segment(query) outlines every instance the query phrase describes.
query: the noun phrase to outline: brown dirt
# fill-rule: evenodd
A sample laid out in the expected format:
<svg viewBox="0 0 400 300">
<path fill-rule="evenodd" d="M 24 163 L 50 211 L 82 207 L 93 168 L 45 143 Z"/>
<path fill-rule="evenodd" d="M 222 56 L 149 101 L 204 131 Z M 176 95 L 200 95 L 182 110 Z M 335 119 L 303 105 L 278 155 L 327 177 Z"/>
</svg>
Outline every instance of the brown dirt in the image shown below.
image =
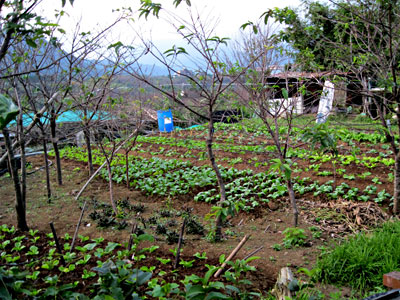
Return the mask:
<svg viewBox="0 0 400 300">
<path fill-rule="evenodd" d="M 215 263 L 221 254 L 228 255 L 244 235 L 252 235 L 237 257 L 242 258 L 263 245 L 263 249 L 255 255 L 261 258 L 253 262 L 258 268 L 257 274 L 251 277 L 257 288 L 264 291 L 270 288 L 276 279 L 279 269 L 289 265 L 294 268 L 303 267 L 312 268 L 320 252 L 319 247 L 329 245 L 334 237 L 340 236 L 341 227 L 327 219 L 334 218 L 336 205 L 322 198 L 316 199 L 310 195 L 303 195 L 299 200 L 300 212 L 299 227 L 305 229 L 308 238 L 306 247 L 277 250 L 272 249 L 274 245 L 282 243 L 283 238 L 282 231 L 293 224 L 288 199 L 284 198 L 270 206 L 274 211 L 265 206 L 251 214 L 241 213 L 230 220 L 231 226 L 225 229 L 226 240 L 222 243 L 213 244 L 197 236 L 187 236 L 183 251 L 183 256 L 191 256 L 197 252 L 206 252 L 209 260 Z M 57 187 L 54 163 L 51 169 L 53 196 L 51 203 L 47 202 L 44 170 L 39 169 L 43 164 L 42 157 L 30 157 L 29 161 L 36 172 L 28 176 L 27 211 L 28 224 L 32 228 L 46 232 L 50 232 L 49 222 L 54 223 L 59 235 L 68 233 L 72 236 L 84 200 L 96 200 L 100 203 L 109 203 L 108 184 L 100 178 L 94 179 L 78 202 L 73 198 L 89 177 L 86 165 L 68 160 L 62 160 L 64 185 Z M 190 208 L 201 220 L 210 212 L 210 205 L 192 201 L 193 194 L 169 199 L 146 196 L 139 191 L 130 190 L 126 186 L 114 184 L 114 199 L 129 199 L 131 205 L 143 204 L 146 210 L 140 215 L 145 220 L 161 209 L 170 209 L 178 211 Z M 255 172 L 268 172 L 269 166 L 255 166 L 251 160 L 257 157 L 257 162 L 268 162 L 271 156 L 251 153 L 238 154 L 217 150 L 216 154 L 219 164 L 240 169 L 251 169 Z M 373 177 L 379 177 L 382 183 L 377 190 L 385 189 L 390 192 L 393 184 L 387 181 L 387 173 L 391 172 L 390 168 L 381 165 L 372 170 L 352 164 L 346 167 L 346 174 L 360 174 L 366 171 L 373 173 L 365 179 L 348 180 L 338 175 L 337 185 L 345 182 L 352 186 L 357 186 L 361 190 L 370 184 Z M 129 239 L 129 226 L 123 230 L 98 228 L 93 220 L 89 219 L 88 214 L 94 208 L 90 204 L 79 233 L 94 238 L 102 236 L 108 240 L 124 243 Z M 15 225 L 14 195 L 11 179 L 4 175 L 0 180 L 0 223 Z M 317 176 L 315 171 L 303 171 L 310 163 L 304 160 L 296 160 L 298 167 L 302 169 L 301 177 L 309 177 L 322 183 L 332 179 L 331 176 Z M 157 145 L 142 143 L 146 153 L 136 151 L 131 154 L 149 158 L 154 156 L 149 152 L 159 151 L 160 146 L 170 149 L 167 145 Z M 322 220 L 326 223 L 316 224 L 311 217 L 325 209 L 333 213 Z M 166 253 L 175 245 L 168 245 L 162 237 L 155 236 L 162 252 Z M 208 164 L 207 160 L 201 161 L 193 157 L 179 159 L 192 162 L 195 166 Z M 322 231 L 320 237 L 313 237 L 309 228 L 313 225 L 318 226 Z M 348 228 L 343 232 L 354 232 L 371 224 L 358 224 L 356 219 L 354 228 Z M 329 163 L 323 163 L 318 171 L 331 171 L 333 166 Z M 233 159 L 240 156 L 244 162 L 232 165 L 226 158 Z M 196 135 L 196 132 L 181 132 L 176 138 Z M 184 148 L 170 147 L 182 156 L 188 150 Z M 139 222 L 132 214 L 127 223 Z M 147 224 L 147 230 L 154 233 L 154 225 Z M 171 157 L 163 155 L 155 155 L 161 158 L 171 159 Z M 244 141 L 239 137 L 234 137 L 235 142 Z M 197 155 L 201 150 L 192 150 L 192 154 Z M 252 143 L 256 144 L 262 140 L 255 138 Z M 175 217 L 179 225 L 182 218 Z M 381 210 L 371 203 L 374 210 Z M 342 148 L 343 154 L 348 150 Z"/>
<path fill-rule="evenodd" d="M 252 235 L 236 258 L 242 258 L 261 246 L 265 247 L 255 255 L 261 258 L 253 263 L 258 267 L 258 276 L 251 276 L 256 285 L 264 289 L 269 289 L 275 280 L 279 269 L 289 264 L 294 268 L 303 266 L 310 268 L 315 261 L 319 252 L 315 246 L 326 244 L 327 236 L 322 238 L 309 241 L 309 247 L 289 249 L 278 251 L 271 249 L 272 245 L 281 243 L 283 238 L 282 231 L 292 223 L 290 212 L 283 208 L 276 211 L 263 210 L 262 217 L 256 218 L 251 215 L 242 213 L 230 220 L 232 227 L 227 228 L 231 232 L 223 243 L 214 244 L 195 236 L 189 236 L 183 248 L 183 255 L 190 256 L 197 252 L 206 252 L 208 257 L 215 262 L 221 254 L 228 255 L 244 235 Z M 50 232 L 49 222 L 53 222 L 60 237 L 68 232 L 72 236 L 79 216 L 82 200 L 78 203 L 74 200 L 74 196 L 88 177 L 88 172 L 84 165 L 74 162 L 63 160 L 63 167 L 64 183 L 61 187 L 56 185 L 54 164 L 51 168 L 53 195 L 51 203 L 47 203 L 44 170 L 40 170 L 28 176 L 27 213 L 28 224 L 33 229 L 37 229 L 44 232 Z M 0 180 L 0 191 L 2 198 L 0 205 L 0 224 L 16 225 L 14 205 L 14 195 L 11 179 L 4 175 Z M 121 185 L 115 185 L 114 195 L 117 200 L 129 197 L 131 204 L 141 203 L 145 206 L 144 219 L 160 209 L 168 207 L 164 200 L 155 202 L 152 198 L 144 196 L 139 191 L 132 191 Z M 97 228 L 86 212 L 79 233 L 94 238 L 102 236 L 108 240 L 124 243 L 129 239 L 129 228 L 122 230 Z M 100 179 L 95 179 L 85 192 L 82 199 L 93 198 L 100 202 L 109 203 L 107 183 Z M 193 208 L 193 213 L 203 218 L 210 210 L 210 206 L 204 203 L 176 201 L 167 205 L 180 211 L 184 206 Z M 32 165 L 32 170 L 38 169 L 43 163 L 41 157 L 33 157 L 28 160 Z M 159 241 L 160 247 L 166 251 L 175 246 Z M 301 222 L 300 226 L 308 231 L 308 235 L 311 236 L 306 223 Z"/>
</svg>

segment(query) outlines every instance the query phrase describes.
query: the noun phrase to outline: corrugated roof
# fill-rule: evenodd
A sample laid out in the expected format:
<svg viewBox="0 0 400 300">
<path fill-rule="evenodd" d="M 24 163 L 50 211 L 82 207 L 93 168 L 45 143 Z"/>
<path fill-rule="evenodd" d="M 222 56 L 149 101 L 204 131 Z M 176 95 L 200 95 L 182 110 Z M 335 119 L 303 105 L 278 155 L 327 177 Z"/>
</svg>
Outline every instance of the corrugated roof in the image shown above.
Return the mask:
<svg viewBox="0 0 400 300">
<path fill-rule="evenodd" d="M 275 78 L 284 79 L 295 78 L 314 79 L 318 79 L 325 76 L 340 75 L 344 76 L 350 74 L 348 73 L 336 71 L 313 72 L 308 72 L 290 71 L 286 71 L 288 72 L 283 72 L 275 74 L 268 76 L 268 78 Z"/>
</svg>

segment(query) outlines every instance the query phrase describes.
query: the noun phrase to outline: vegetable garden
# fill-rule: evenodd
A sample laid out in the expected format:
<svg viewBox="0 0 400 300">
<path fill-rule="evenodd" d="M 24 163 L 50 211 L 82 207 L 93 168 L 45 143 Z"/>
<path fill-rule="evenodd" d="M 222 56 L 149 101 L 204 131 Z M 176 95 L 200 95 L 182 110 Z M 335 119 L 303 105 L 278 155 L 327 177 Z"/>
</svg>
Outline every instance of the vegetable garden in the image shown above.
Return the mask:
<svg viewBox="0 0 400 300">
<path fill-rule="evenodd" d="M 335 242 L 346 240 L 347 236 L 374 229 L 390 219 L 393 184 L 393 153 L 386 144 L 380 131 L 353 130 L 338 125 L 324 128 L 337 140 L 337 155 L 313 147 L 305 140 L 306 130 L 297 129 L 292 131 L 293 145 L 288 149 L 289 167 L 293 177 L 293 186 L 300 210 L 299 228 L 291 228 L 288 194 L 281 170 L 275 166 L 275 148 L 262 124 L 252 119 L 234 124 L 216 123 L 214 150 L 226 188 L 227 199 L 224 206 L 216 205 L 220 201 L 215 173 L 208 163 L 204 137 L 207 133 L 205 126 L 170 133 L 139 136 L 128 155 L 117 153 L 111 164 L 112 179 L 115 184 L 118 214 L 114 214 L 106 194 L 108 174 L 104 168 L 96 180 L 79 201 L 73 200 L 77 186 L 85 181 L 87 155 L 84 148 L 68 147 L 61 149 L 61 156 L 69 175 L 50 204 L 46 204 L 40 188 L 34 189 L 28 201 L 28 215 L 33 219 L 30 233 L 15 231 L 11 207 L 12 197 L 6 190 L 12 185 L 10 177 L 0 178 L 1 191 L 6 198 L 1 205 L 0 251 L 1 255 L 0 292 L 6 299 L 19 298 L 92 298 L 101 299 L 150 298 L 225 299 L 275 297 L 269 294 L 280 268 L 285 266 L 308 271 L 307 281 L 321 280 L 326 283 L 335 284 L 335 268 L 325 261 L 323 272 L 314 265 L 321 253 L 328 253 Z M 212 277 L 226 257 L 244 236 L 251 236 L 243 250 L 230 263 L 219 278 Z M 361 296 L 359 288 L 370 290 L 377 288 L 377 280 L 366 279 L 362 284 L 348 283 L 354 290 L 342 292 L 342 297 Z M 222 215 L 224 242 L 213 243 L 213 220 Z M 71 249 L 73 231 L 83 205 L 87 205 L 77 244 Z M 99 167 L 106 159 L 100 149 L 93 149 L 93 163 Z M 48 226 L 52 221 L 59 232 L 61 247 L 57 250 L 55 239 Z M 40 186 L 42 174 L 38 171 L 32 179 Z M 180 231 L 183 232 L 182 255 L 179 259 L 179 249 Z M 381 275 L 382 269 L 370 267 L 368 273 Z M 33 169 L 42 162 L 32 157 L 31 162 Z M 399 268 L 399 262 L 393 262 L 392 267 Z M 129 175 L 129 188 L 124 186 Z M 283 132 L 288 129 L 282 125 L 279 130 Z M 318 293 L 311 288 L 308 295 Z M 128 156 L 128 173 L 125 167 Z M 42 211 L 33 210 L 42 206 Z"/>
</svg>

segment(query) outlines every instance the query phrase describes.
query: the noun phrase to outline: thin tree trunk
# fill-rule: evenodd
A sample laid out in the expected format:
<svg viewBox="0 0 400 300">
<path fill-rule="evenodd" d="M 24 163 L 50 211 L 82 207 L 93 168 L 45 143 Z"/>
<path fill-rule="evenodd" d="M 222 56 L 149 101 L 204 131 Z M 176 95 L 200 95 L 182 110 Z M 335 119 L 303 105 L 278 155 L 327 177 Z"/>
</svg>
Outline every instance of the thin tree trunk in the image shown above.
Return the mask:
<svg viewBox="0 0 400 300">
<path fill-rule="evenodd" d="M 94 173 L 93 162 L 91 144 L 90 137 L 90 133 L 89 129 L 85 126 L 84 131 L 83 129 L 87 150 L 88 162 L 89 174 L 90 176 Z"/>
<path fill-rule="evenodd" d="M 28 134 L 34 127 L 39 121 L 41 117 L 47 109 L 48 107 L 54 100 L 58 94 L 58 92 L 54 94 L 53 97 L 46 102 L 41 110 L 35 114 L 35 115 L 32 122 L 24 129 L 24 135 Z M 4 162 L 8 155 L 8 153 L 5 153 L 0 159 L 0 164 L 2 164 Z M 18 141 L 14 141 L 12 145 L 13 149 L 19 145 L 19 143 Z"/>
<path fill-rule="evenodd" d="M 18 174 L 18 171 L 11 142 L 7 128 L 4 128 L 2 131 L 4 136 L 7 152 L 8 150 L 8 157 L 11 168 L 10 168 L 14 186 L 16 196 L 16 200 L 15 204 L 17 215 L 17 226 L 20 230 L 25 231 L 29 230 L 26 220 L 26 210 L 25 201 L 22 197 L 20 182 Z"/>
<path fill-rule="evenodd" d="M 226 200 L 226 195 L 225 184 L 222 177 L 221 173 L 216 163 L 215 158 L 212 147 L 213 143 L 214 128 L 214 124 L 212 118 L 212 110 L 210 110 L 209 117 L 208 136 L 206 141 L 207 149 L 208 154 L 211 165 L 216 175 L 219 188 L 220 192 L 220 198 L 219 205 L 222 206 Z M 217 218 L 216 222 L 215 241 L 222 241 L 222 219 L 220 215 Z"/>
<path fill-rule="evenodd" d="M 287 180 L 287 185 L 289 196 L 290 201 L 291 203 L 293 215 L 293 223 L 294 227 L 297 227 L 298 223 L 298 216 L 299 214 L 297 206 L 297 202 L 295 196 L 294 190 L 293 189 L 293 185 L 291 180 Z"/>
<path fill-rule="evenodd" d="M 20 112 L 18 116 L 17 123 L 17 131 L 18 137 L 17 141 L 19 141 L 21 152 L 21 180 L 20 184 L 21 190 L 21 196 L 25 211 L 26 211 L 26 182 L 27 174 L 26 165 L 25 138 L 26 134 L 24 132 L 23 116 L 22 112 L 23 110 L 21 101 L 19 96 L 17 92 L 16 91 L 16 96 L 18 107 Z"/>
<path fill-rule="evenodd" d="M 110 201 L 115 214 L 116 215 L 118 215 L 118 210 L 116 204 L 114 200 L 113 193 L 113 189 L 112 172 L 111 165 L 114 157 L 115 145 L 115 143 L 113 146 L 111 150 L 111 154 L 110 157 L 108 157 L 107 152 L 104 146 L 100 140 L 99 146 L 104 156 L 107 167 L 108 176 L 109 180 L 109 189 Z"/>
<path fill-rule="evenodd" d="M 129 169 L 129 164 L 128 155 L 131 150 L 132 150 L 136 143 L 136 142 L 139 132 L 140 125 L 138 125 L 136 131 L 133 142 L 129 145 L 128 149 L 125 150 L 125 155 L 126 161 L 125 159 L 126 165 L 126 179 L 127 187 L 129 190 L 130 186 Z M 140 123 L 141 125 L 141 120 Z M 129 143 L 129 140 L 128 141 Z"/>
<path fill-rule="evenodd" d="M 62 175 L 61 162 L 57 139 L 56 134 L 56 117 L 54 112 L 52 109 L 52 116 L 50 119 L 50 123 L 51 135 L 52 143 L 55 154 L 56 165 L 57 177 L 57 181 L 58 185 L 62 185 Z"/>
<path fill-rule="evenodd" d="M 395 167 L 394 174 L 395 172 L 394 185 L 394 192 L 393 209 L 393 213 L 397 215 L 400 213 L 400 152 L 396 154 L 395 161 Z"/>
<path fill-rule="evenodd" d="M 21 153 L 21 180 L 20 184 L 21 188 L 21 195 L 22 201 L 24 204 L 24 210 L 26 207 L 26 177 L 27 173 L 26 170 L 26 165 L 25 144 L 25 137 L 22 118 L 22 114 L 20 114 L 18 120 L 19 124 L 18 129 L 18 137 L 20 145 Z"/>
<path fill-rule="evenodd" d="M 336 168 L 336 158 L 335 155 L 332 159 L 333 176 L 333 192 L 336 188 L 336 176 L 337 178 L 336 173 L 337 175 Z"/>
<path fill-rule="evenodd" d="M 126 151 L 125 154 L 125 158 L 126 174 L 126 184 L 128 189 L 130 188 L 130 184 L 129 171 L 129 166 L 128 155 L 129 151 Z"/>
<path fill-rule="evenodd" d="M 49 163 L 47 151 L 47 146 L 46 141 L 47 143 L 45 136 L 45 132 L 42 132 L 43 136 L 43 145 L 44 155 L 45 165 L 46 179 L 46 183 L 47 193 L 48 203 L 52 202 L 51 201 L 51 195 L 52 197 L 50 178 Z"/>
<path fill-rule="evenodd" d="M 114 200 L 113 193 L 113 188 L 112 175 L 111 166 L 111 162 L 107 160 L 107 168 L 109 180 L 109 187 L 110 201 L 113 208 L 115 214 L 117 215 L 118 213 L 117 207 Z"/>
</svg>

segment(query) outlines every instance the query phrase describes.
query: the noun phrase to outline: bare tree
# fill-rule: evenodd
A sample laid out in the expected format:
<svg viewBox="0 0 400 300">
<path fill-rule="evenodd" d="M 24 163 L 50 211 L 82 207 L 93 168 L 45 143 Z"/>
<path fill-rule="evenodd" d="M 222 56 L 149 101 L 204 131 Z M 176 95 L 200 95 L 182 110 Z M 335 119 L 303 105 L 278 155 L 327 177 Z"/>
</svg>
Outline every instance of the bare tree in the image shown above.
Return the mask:
<svg viewBox="0 0 400 300">
<path fill-rule="evenodd" d="M 83 36 L 78 34 L 79 38 L 70 53 L 60 49 L 61 42 L 54 36 L 54 32 L 59 26 L 51 22 L 46 22 L 32 11 L 42 2 L 38 0 L 31 1 L 0 1 L 1 49 L 0 48 L 1 93 L 8 95 L 19 108 L 19 115 L 17 125 L 16 141 L 12 143 L 8 139 L 7 153 L 1 157 L 0 161 L 3 162 L 8 154 L 10 160 L 14 160 L 14 152 L 19 145 L 21 150 L 22 171 L 21 182 L 17 176 L 13 176 L 16 193 L 16 204 L 18 227 L 23 230 L 27 230 L 26 215 L 26 184 L 25 155 L 26 135 L 37 123 L 42 133 L 44 151 L 47 156 L 47 144 L 48 136 L 46 132 L 47 122 L 41 117 L 45 116 L 50 119 L 53 146 L 57 150 L 57 144 L 55 135 L 55 122 L 63 105 L 60 101 L 53 105 L 57 95 L 68 90 L 71 76 L 63 77 L 70 79 L 65 81 L 63 87 L 51 85 L 44 79 L 52 76 L 48 75 L 60 67 L 68 56 L 75 59 L 77 53 L 81 54 L 83 49 L 87 49 L 101 39 L 106 31 L 116 23 L 112 24 L 98 34 L 91 35 L 87 33 Z M 31 123 L 27 128 L 23 121 L 23 114 L 29 112 L 28 105 L 35 114 Z M 48 170 L 47 157 L 46 160 L 46 168 L 48 192 L 48 198 L 51 198 L 50 180 Z M 58 156 L 58 182 L 62 183 L 60 161 Z M 15 161 L 11 161 L 11 166 L 16 166 Z M 66 1 L 62 1 L 63 6 Z M 121 15 L 117 21 L 123 17 Z M 43 96 L 40 100 L 39 95 Z"/>
<path fill-rule="evenodd" d="M 219 189 L 220 199 L 218 206 L 214 207 L 214 212 L 216 217 L 215 240 L 219 242 L 222 238 L 221 230 L 223 219 L 226 215 L 228 208 L 232 206 L 227 200 L 224 179 L 216 162 L 213 148 L 214 136 L 214 112 L 224 101 L 224 94 L 241 76 L 245 71 L 245 67 L 234 76 L 230 76 L 230 71 L 224 57 L 222 48 L 227 45 L 229 39 L 216 36 L 214 31 L 215 21 L 210 19 L 203 20 L 199 14 L 188 9 L 188 19 L 183 19 L 167 11 L 169 22 L 181 37 L 183 41 L 187 43 L 191 53 L 190 57 L 185 47 L 175 46 L 163 52 L 152 43 L 142 38 L 143 45 L 147 55 L 151 56 L 164 66 L 168 72 L 169 84 L 161 86 L 154 82 L 146 71 L 138 64 L 135 69 L 124 68 L 124 70 L 136 79 L 150 86 L 175 103 L 185 108 L 199 118 L 208 121 L 208 134 L 206 140 L 207 151 L 210 164 L 216 175 Z M 194 95 L 185 95 L 176 83 L 176 77 L 184 78 L 196 92 Z M 194 66 L 190 71 L 184 66 L 188 64 L 182 61 L 183 57 Z"/>
<path fill-rule="evenodd" d="M 296 106 L 301 99 L 301 95 L 299 94 L 300 86 L 293 87 L 289 85 L 284 72 L 280 73 L 277 78 L 270 76 L 277 66 L 281 67 L 284 61 L 277 48 L 279 45 L 274 37 L 270 26 L 260 23 L 255 25 L 251 24 L 254 30 L 243 33 L 235 46 L 231 60 L 231 65 L 237 64 L 242 67 L 247 71 L 237 82 L 239 86 L 236 91 L 241 98 L 244 105 L 259 117 L 265 125 L 269 135 L 267 138 L 272 138 L 276 148 L 276 159 L 272 159 L 271 168 L 281 174 L 285 181 L 288 192 L 293 214 L 293 223 L 295 227 L 298 225 L 298 210 L 293 185 L 291 169 L 292 161 L 288 159 L 288 151 L 292 145 L 291 137 L 293 126 L 293 121 L 298 112 Z M 287 132 L 282 134 L 279 129 L 282 124 L 287 125 Z"/>
</svg>

